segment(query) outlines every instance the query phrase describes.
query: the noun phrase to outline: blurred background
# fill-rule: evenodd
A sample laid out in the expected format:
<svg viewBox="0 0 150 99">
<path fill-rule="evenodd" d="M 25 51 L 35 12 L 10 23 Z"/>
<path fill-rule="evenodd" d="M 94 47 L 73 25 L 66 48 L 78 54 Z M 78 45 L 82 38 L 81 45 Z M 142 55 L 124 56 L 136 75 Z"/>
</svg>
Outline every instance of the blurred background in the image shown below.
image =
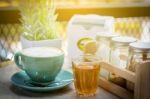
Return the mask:
<svg viewBox="0 0 150 99">
<path fill-rule="evenodd" d="M 57 13 L 59 14 L 58 19 L 58 28 L 64 40 L 66 40 L 66 30 L 67 24 L 69 20 L 73 15 L 78 14 L 95 14 L 115 17 L 115 32 L 119 33 L 122 35 L 131 36 L 136 38 L 142 41 L 150 41 L 150 0 L 54 0 L 57 8 Z M 17 8 L 18 6 L 18 0 L 0 0 L 0 62 L 11 60 L 13 58 L 13 54 L 18 50 L 21 49 L 20 42 L 19 43 L 20 38 L 21 28 L 21 24 L 19 20 L 20 18 L 19 12 Z"/>
</svg>

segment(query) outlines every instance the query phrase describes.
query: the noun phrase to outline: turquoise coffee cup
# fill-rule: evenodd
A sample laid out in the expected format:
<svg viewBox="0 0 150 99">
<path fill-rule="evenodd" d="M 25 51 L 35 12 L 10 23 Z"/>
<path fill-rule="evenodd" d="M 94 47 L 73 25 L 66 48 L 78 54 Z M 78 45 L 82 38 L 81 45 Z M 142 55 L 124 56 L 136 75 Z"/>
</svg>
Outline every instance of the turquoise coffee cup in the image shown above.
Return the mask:
<svg viewBox="0 0 150 99">
<path fill-rule="evenodd" d="M 15 54 L 14 59 L 15 62 L 18 67 L 26 72 L 26 73 L 31 79 L 34 83 L 43 84 L 47 84 L 55 79 L 55 78 L 60 71 L 63 65 L 64 61 L 64 52 L 61 50 L 56 48 L 50 47 L 35 47 L 31 48 L 28 48 L 18 52 Z"/>
</svg>

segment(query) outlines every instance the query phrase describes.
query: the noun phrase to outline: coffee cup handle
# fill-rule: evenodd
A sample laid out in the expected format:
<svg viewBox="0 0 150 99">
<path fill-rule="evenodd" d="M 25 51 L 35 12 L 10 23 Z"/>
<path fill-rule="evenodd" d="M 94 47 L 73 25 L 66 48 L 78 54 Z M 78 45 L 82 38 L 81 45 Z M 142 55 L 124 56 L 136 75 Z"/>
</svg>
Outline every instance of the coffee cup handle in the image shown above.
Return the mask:
<svg viewBox="0 0 150 99">
<path fill-rule="evenodd" d="M 24 70 L 23 66 L 20 62 L 22 61 L 20 61 L 22 54 L 19 52 L 17 52 L 14 57 L 14 60 L 17 66 L 18 67 L 23 70 Z M 19 60 L 19 58 L 20 58 L 20 59 Z"/>
</svg>

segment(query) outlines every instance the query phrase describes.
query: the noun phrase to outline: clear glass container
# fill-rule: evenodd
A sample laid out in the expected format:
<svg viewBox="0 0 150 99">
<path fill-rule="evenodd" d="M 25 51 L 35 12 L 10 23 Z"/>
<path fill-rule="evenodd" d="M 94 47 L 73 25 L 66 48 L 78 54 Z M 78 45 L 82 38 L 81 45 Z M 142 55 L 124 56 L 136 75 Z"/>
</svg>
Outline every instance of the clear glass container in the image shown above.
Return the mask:
<svg viewBox="0 0 150 99">
<path fill-rule="evenodd" d="M 74 78 L 74 84 L 77 94 L 84 97 L 91 96 L 95 95 L 98 87 L 99 74 L 100 70 L 100 59 L 96 57 L 94 56 L 96 55 L 84 54 L 86 55 L 79 56 L 74 58 L 72 62 L 72 66 Z"/>
<path fill-rule="evenodd" d="M 140 63 L 144 61 L 150 60 L 150 42 L 148 43 L 143 42 L 139 42 L 137 43 L 132 43 L 130 44 L 129 53 L 127 65 L 127 69 L 133 72 L 136 72 L 136 66 Z M 128 81 L 127 82 L 127 88 L 132 91 L 134 90 L 134 84 L 132 82 Z"/>
<path fill-rule="evenodd" d="M 111 64 L 118 67 L 119 68 L 126 69 L 127 65 L 127 59 L 124 58 L 124 56 L 126 57 L 128 56 L 129 44 L 135 42 L 136 40 L 135 38 L 127 37 L 115 37 L 113 38 L 112 39 L 111 46 L 110 61 Z M 113 73 L 110 73 L 109 80 L 116 84 L 117 84 L 123 87 L 126 87 L 126 80 L 120 77 Z"/>
<path fill-rule="evenodd" d="M 110 48 L 111 50 L 110 45 L 112 37 L 115 37 L 119 35 L 115 34 L 107 34 L 105 33 L 101 34 L 103 33 L 99 33 L 96 35 L 96 39 L 98 47 L 96 54 L 96 56 L 100 58 L 102 60 L 106 62 L 109 62 L 110 54 Z M 109 75 L 109 72 L 107 70 L 103 69 L 101 69 L 101 74 L 100 75 L 105 78 L 108 79 Z"/>
<path fill-rule="evenodd" d="M 102 33 L 104 34 L 100 33 L 96 35 L 96 39 L 98 47 L 96 54 L 96 55 L 102 59 L 104 61 L 109 62 L 110 54 L 110 45 L 112 37 L 115 37 L 119 35 L 115 34 L 110 34 Z"/>
</svg>

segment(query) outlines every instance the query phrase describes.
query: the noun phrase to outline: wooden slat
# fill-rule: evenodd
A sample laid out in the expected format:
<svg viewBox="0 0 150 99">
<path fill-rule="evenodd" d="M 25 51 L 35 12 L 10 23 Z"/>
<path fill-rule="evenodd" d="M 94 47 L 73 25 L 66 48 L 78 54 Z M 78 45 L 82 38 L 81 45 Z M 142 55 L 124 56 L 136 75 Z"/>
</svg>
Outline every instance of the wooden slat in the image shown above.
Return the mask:
<svg viewBox="0 0 150 99">
<path fill-rule="evenodd" d="M 109 16 L 113 16 L 117 18 L 118 17 L 139 17 L 150 16 L 149 10 L 150 12 L 150 7 L 128 7 L 116 8 L 118 7 L 114 8 L 109 8 L 93 7 L 94 8 L 87 7 L 81 8 L 75 7 L 77 8 L 58 8 L 57 11 L 58 15 L 59 13 L 58 20 L 59 21 L 68 21 L 73 15 L 78 14 L 95 14 Z M 19 11 L 17 9 L 13 8 L 10 8 L 6 9 L 1 9 L 0 12 L 0 23 L 19 23 L 19 17 L 20 19 Z"/>
<path fill-rule="evenodd" d="M 114 66 L 110 64 L 105 62 L 101 62 L 101 67 L 109 71 L 110 72 L 116 73 L 115 74 L 120 76 L 126 79 L 127 80 L 132 82 L 135 83 L 135 73 L 129 71 L 125 69 L 118 68 L 117 66 Z"/>
<path fill-rule="evenodd" d="M 112 93 L 118 96 L 119 96 L 124 99 L 133 99 L 133 93 L 131 93 L 125 89 L 121 87 L 106 80 L 104 78 L 100 78 L 99 81 L 99 86 Z"/>
<path fill-rule="evenodd" d="M 134 99 L 148 99 L 150 96 L 150 61 L 144 61 L 144 62 L 138 65 L 137 64 L 136 71 L 136 79 L 135 88 L 135 92 Z"/>
</svg>

